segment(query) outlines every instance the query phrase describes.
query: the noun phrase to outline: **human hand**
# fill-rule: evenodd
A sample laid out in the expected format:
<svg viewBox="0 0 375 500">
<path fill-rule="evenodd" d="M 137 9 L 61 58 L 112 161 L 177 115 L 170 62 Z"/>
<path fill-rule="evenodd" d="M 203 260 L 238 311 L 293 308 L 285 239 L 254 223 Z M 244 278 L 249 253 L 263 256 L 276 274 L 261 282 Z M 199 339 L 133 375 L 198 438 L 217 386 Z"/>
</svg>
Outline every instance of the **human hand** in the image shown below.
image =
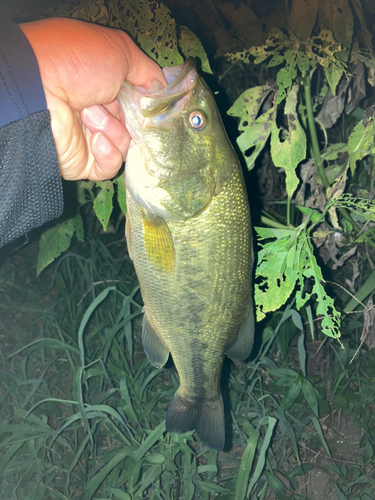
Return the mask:
<svg viewBox="0 0 375 500">
<path fill-rule="evenodd" d="M 128 35 L 121 31 L 71 19 L 53 18 L 19 25 L 32 46 L 38 62 L 47 103 L 51 116 L 51 124 L 62 177 L 68 180 L 86 179 L 103 180 L 112 178 L 118 171 L 126 155 L 130 141 L 130 137 L 120 119 L 118 102 L 116 98 L 122 84 L 125 79 L 136 85 L 149 88 L 152 78 L 156 78 L 165 85 L 166 81 L 160 67 L 138 48 Z"/>
</svg>

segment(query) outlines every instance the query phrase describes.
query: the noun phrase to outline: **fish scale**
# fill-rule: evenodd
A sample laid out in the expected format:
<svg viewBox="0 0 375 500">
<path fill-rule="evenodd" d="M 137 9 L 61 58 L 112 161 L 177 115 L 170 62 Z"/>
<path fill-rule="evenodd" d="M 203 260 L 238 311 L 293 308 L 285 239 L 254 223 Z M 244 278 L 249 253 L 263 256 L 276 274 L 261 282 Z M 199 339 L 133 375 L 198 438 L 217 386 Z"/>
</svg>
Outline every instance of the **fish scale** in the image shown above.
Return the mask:
<svg viewBox="0 0 375 500">
<path fill-rule="evenodd" d="M 173 108 L 173 125 L 162 121 L 142 122 L 142 116 L 132 117 L 128 115 L 130 106 L 127 102 L 136 91 L 128 84 L 120 98 L 131 136 L 133 127 L 139 127 L 135 136 L 140 137 L 127 159 L 127 241 L 138 278 L 145 307 L 143 338 L 146 354 L 155 366 L 163 366 L 170 352 L 180 379 L 180 386 L 167 412 L 166 424 L 167 430 L 181 432 L 195 428 L 203 444 L 221 451 L 225 442 L 223 405 L 220 390 L 220 378 L 225 352 L 235 361 L 244 360 L 249 354 L 253 343 L 254 325 L 251 292 L 252 245 L 250 213 L 241 167 L 224 131 L 212 94 L 199 76 L 189 59 L 181 69 L 182 74 L 189 72 L 195 77 L 188 79 L 196 89 L 184 103 L 178 116 Z M 177 157 L 175 172 L 186 171 L 203 179 L 203 189 L 211 178 L 212 185 L 206 185 L 211 193 L 209 203 L 197 212 L 186 217 L 189 208 L 205 203 L 205 196 L 191 201 L 194 183 L 190 181 L 171 187 L 170 195 L 166 190 L 166 203 L 161 199 L 154 214 L 151 208 L 153 203 L 152 194 L 147 203 L 137 194 L 141 192 L 135 182 L 142 182 L 141 168 L 157 177 L 158 165 L 154 164 L 147 168 L 147 162 L 151 158 L 149 133 L 159 141 L 155 149 L 165 159 L 168 152 L 163 143 L 172 143 L 162 138 L 171 131 L 184 130 L 184 139 L 177 145 L 184 150 L 183 158 L 189 157 L 202 160 L 183 165 Z M 196 131 L 189 130 L 188 115 L 197 105 L 193 99 L 199 94 L 199 107 L 209 123 L 194 143 Z M 151 97 L 163 99 L 168 91 L 168 99 L 173 103 L 173 83 Z M 179 217 L 169 209 L 184 206 Z M 158 104 L 165 116 L 168 120 L 168 109 Z M 165 259 L 165 254 L 173 251 L 173 258 Z M 174 166 L 169 157 L 165 164 Z M 172 169 L 170 183 L 175 182 Z M 166 176 L 164 163 L 161 175 Z M 165 209 L 165 217 L 160 207 L 160 203 Z"/>
</svg>

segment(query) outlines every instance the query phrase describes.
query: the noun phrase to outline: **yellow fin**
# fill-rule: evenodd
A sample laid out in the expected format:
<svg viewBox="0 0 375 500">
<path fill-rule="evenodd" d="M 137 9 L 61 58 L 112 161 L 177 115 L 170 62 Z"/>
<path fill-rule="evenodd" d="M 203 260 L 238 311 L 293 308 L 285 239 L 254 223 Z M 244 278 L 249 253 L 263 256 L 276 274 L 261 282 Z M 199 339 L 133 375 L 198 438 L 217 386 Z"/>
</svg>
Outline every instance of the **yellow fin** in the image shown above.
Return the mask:
<svg viewBox="0 0 375 500">
<path fill-rule="evenodd" d="M 160 217 L 149 217 L 143 216 L 144 241 L 145 243 L 146 254 L 151 263 L 157 267 L 160 270 L 166 273 L 170 273 L 173 272 L 175 265 L 175 251 L 172 236 L 169 228 L 165 220 Z"/>
<path fill-rule="evenodd" d="M 129 216 L 127 214 L 126 218 L 125 229 L 125 234 L 127 245 L 129 257 L 133 260 L 132 252 L 131 239 L 131 225 Z"/>
</svg>

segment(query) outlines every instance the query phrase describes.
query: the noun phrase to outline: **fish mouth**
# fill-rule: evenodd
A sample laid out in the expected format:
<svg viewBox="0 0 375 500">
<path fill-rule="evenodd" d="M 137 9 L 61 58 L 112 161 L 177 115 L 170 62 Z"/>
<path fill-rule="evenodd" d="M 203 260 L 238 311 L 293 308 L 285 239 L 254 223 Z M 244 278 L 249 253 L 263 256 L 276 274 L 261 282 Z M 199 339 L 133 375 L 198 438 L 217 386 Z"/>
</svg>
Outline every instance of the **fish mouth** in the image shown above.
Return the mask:
<svg viewBox="0 0 375 500">
<path fill-rule="evenodd" d="M 142 129 L 153 127 L 165 129 L 170 129 L 173 125 L 174 119 L 180 117 L 181 111 L 197 84 L 198 74 L 194 57 L 189 57 L 182 65 L 163 69 L 168 85 L 155 92 L 149 91 L 140 87 L 135 87 L 130 83 L 126 81 L 123 84 L 119 93 L 118 98 L 123 113 L 125 124 L 133 140 L 137 143 L 140 138 L 140 133 Z"/>
<path fill-rule="evenodd" d="M 140 108 L 141 112 L 144 117 L 150 118 L 165 112 L 169 108 L 185 97 L 193 88 L 197 74 L 195 59 L 190 56 L 182 66 L 180 72 L 176 73 L 178 66 L 171 70 L 167 68 L 163 70 L 166 77 L 172 83 L 155 93 L 149 93 L 142 96 L 140 100 Z"/>
</svg>

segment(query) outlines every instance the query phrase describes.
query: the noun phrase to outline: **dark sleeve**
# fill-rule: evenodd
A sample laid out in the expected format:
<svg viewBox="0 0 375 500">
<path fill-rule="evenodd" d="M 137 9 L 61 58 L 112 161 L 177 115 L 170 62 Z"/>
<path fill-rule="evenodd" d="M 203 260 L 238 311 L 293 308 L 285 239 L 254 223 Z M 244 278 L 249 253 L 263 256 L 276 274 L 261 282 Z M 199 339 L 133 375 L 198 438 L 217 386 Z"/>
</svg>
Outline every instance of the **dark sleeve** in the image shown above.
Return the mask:
<svg viewBox="0 0 375 500">
<path fill-rule="evenodd" d="M 50 115 L 47 109 L 37 61 L 33 51 L 26 37 L 18 26 L 10 20 L 0 19 L 0 247 L 44 223 L 61 215 L 63 208 L 62 186 L 57 156 L 50 121 Z"/>
</svg>

